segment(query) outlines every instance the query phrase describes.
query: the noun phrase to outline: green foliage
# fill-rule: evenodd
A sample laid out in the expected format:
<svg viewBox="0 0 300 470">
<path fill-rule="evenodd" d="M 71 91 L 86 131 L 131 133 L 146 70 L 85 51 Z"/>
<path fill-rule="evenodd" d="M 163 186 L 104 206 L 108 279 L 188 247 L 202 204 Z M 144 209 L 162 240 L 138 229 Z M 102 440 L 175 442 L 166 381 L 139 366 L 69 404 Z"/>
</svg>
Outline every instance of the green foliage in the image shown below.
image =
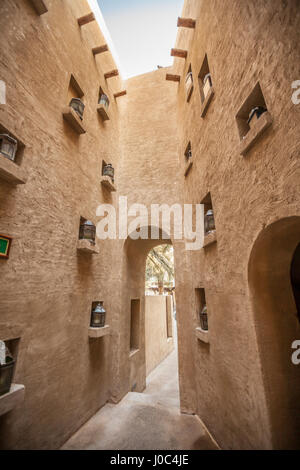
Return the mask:
<svg viewBox="0 0 300 470">
<path fill-rule="evenodd" d="M 170 283 L 174 280 L 174 258 L 173 249 L 172 245 L 160 245 L 150 251 L 147 259 L 146 266 L 146 285 L 149 286 L 153 283 L 161 284 L 165 282 Z"/>
</svg>

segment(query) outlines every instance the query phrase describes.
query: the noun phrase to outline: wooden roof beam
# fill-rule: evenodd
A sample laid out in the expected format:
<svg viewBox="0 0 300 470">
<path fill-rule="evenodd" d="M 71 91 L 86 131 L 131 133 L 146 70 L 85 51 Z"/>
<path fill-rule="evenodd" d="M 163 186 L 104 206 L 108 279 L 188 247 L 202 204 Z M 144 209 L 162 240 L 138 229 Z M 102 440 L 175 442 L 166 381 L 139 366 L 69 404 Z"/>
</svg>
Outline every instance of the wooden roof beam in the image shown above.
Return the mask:
<svg viewBox="0 0 300 470">
<path fill-rule="evenodd" d="M 119 75 L 119 71 L 116 69 L 114 70 L 113 70 L 104 74 L 105 79 L 107 79 L 118 76 Z"/>
<path fill-rule="evenodd" d="M 166 80 L 169 81 L 180 82 L 180 75 L 168 74 L 166 74 Z"/>
<path fill-rule="evenodd" d="M 90 13 L 79 18 L 78 19 L 78 25 L 81 27 L 93 21 L 95 21 L 95 17 L 93 12 Z"/>
<path fill-rule="evenodd" d="M 92 51 L 94 56 L 98 54 L 104 53 L 104 52 L 108 51 L 108 46 L 106 43 L 105 45 L 99 46 L 92 48 Z"/>
<path fill-rule="evenodd" d="M 117 98 L 123 96 L 127 94 L 127 91 L 125 90 L 122 91 L 114 94 L 114 97 Z"/>
<path fill-rule="evenodd" d="M 177 27 L 184 27 L 192 29 L 195 29 L 196 25 L 196 20 L 189 18 L 184 18 L 178 17 Z"/>
<path fill-rule="evenodd" d="M 175 48 L 171 49 L 171 56 L 174 57 L 182 58 L 186 59 L 188 54 L 188 51 L 180 49 L 176 49 Z"/>
<path fill-rule="evenodd" d="M 41 16 L 42 15 L 47 12 L 48 12 L 48 9 L 46 5 L 44 0 L 30 0 L 30 2 L 36 11 L 37 14 Z"/>
</svg>

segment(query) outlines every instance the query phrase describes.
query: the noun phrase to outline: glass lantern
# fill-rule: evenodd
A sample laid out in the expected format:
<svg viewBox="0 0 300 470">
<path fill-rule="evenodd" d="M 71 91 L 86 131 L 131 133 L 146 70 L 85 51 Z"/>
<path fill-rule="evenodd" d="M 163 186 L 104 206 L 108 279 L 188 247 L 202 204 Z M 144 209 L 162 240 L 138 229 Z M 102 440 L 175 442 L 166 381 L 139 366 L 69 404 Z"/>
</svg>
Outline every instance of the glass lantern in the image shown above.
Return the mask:
<svg viewBox="0 0 300 470">
<path fill-rule="evenodd" d="M 18 145 L 17 140 L 6 134 L 0 134 L 0 153 L 5 157 L 11 160 L 11 161 L 15 161 L 15 158 L 17 150 Z"/>
<path fill-rule="evenodd" d="M 267 110 L 265 107 L 259 106 L 252 109 L 249 115 L 249 118 L 247 122 L 251 129 L 251 124 L 253 124 L 260 118 L 262 114 L 263 114 L 268 111 Z"/>
<path fill-rule="evenodd" d="M 204 220 L 204 225 L 205 235 L 206 235 L 216 230 L 215 225 L 214 213 L 212 209 L 211 209 L 206 212 Z"/>
<path fill-rule="evenodd" d="M 84 239 L 88 240 L 93 244 L 95 245 L 96 232 L 96 228 L 94 224 L 90 221 L 86 220 L 81 223 L 80 228 L 79 239 Z"/>
<path fill-rule="evenodd" d="M 113 164 L 106 164 L 105 166 L 104 164 L 103 171 L 103 176 L 109 176 L 111 179 L 113 183 L 114 181 L 114 169 L 112 165 Z"/>
<path fill-rule="evenodd" d="M 91 317 L 91 322 L 90 326 L 93 328 L 101 328 L 105 326 L 106 315 L 106 311 L 104 307 L 103 306 L 103 302 L 99 302 L 92 310 Z"/>
<path fill-rule="evenodd" d="M 15 362 L 8 349 L 9 348 L 6 348 L 5 357 L 5 362 L 0 364 L 0 396 L 5 394 L 9 392 L 11 387 L 13 377 Z"/>
<path fill-rule="evenodd" d="M 206 98 L 212 86 L 212 83 L 211 74 L 209 73 L 204 77 L 203 82 L 203 89 L 204 99 Z"/>
<path fill-rule="evenodd" d="M 189 72 L 186 77 L 186 80 L 185 85 L 186 87 L 186 91 L 188 94 L 190 90 L 193 85 L 193 77 L 192 72 Z"/>
<path fill-rule="evenodd" d="M 70 102 L 69 106 L 72 107 L 77 114 L 82 121 L 83 119 L 83 115 L 85 107 L 85 105 L 80 98 L 72 98 L 72 99 Z"/>
<path fill-rule="evenodd" d="M 103 93 L 102 93 L 99 100 L 99 105 L 103 105 L 107 110 L 109 106 L 109 99 L 107 95 Z"/>
<path fill-rule="evenodd" d="M 208 331 L 208 318 L 207 311 L 207 307 L 206 304 L 200 313 L 200 326 L 202 330 L 207 331 Z"/>
</svg>

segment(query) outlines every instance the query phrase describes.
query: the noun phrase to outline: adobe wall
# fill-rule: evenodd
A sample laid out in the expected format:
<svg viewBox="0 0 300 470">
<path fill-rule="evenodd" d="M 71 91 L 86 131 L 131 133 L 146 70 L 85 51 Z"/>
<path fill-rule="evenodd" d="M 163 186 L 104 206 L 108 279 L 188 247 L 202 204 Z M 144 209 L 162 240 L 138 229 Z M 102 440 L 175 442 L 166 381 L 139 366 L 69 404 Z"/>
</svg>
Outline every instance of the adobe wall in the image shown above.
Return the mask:
<svg viewBox="0 0 300 470">
<path fill-rule="evenodd" d="M 146 376 L 168 356 L 174 348 L 173 331 L 168 338 L 167 319 L 167 308 L 170 310 L 169 313 L 172 319 L 173 313 L 171 302 L 172 300 L 171 296 L 154 295 L 156 296 L 145 296 L 145 347 L 146 369 Z"/>
<path fill-rule="evenodd" d="M 113 98 L 113 92 L 121 90 L 117 80 L 105 81 L 103 73 L 115 67 L 109 56 L 94 59 L 91 48 L 104 42 L 96 23 L 79 28 L 77 18 L 90 11 L 87 3 L 78 0 L 48 1 L 49 12 L 39 17 L 27 0 L 15 1 L 3 0 L 0 7 L 0 45 L 1 67 L 0 77 L 7 84 L 7 105 L 0 105 L 0 123 L 19 138 L 25 145 L 22 167 L 28 175 L 27 184 L 15 187 L 0 180 L 0 232 L 14 237 L 9 260 L 0 262 L 1 293 L 0 298 L 0 339 L 20 338 L 17 366 L 14 381 L 26 387 L 24 403 L 7 415 L 0 417 L 0 448 L 57 448 L 110 398 L 110 369 L 111 357 L 109 336 L 98 340 L 89 340 L 88 333 L 92 300 L 103 300 L 107 311 L 107 323 L 111 323 L 112 313 L 119 300 L 114 301 L 115 291 L 115 275 L 118 271 L 119 257 L 109 243 L 101 245 L 100 254 L 92 256 L 76 253 L 80 216 L 95 220 L 98 203 L 115 201 L 100 185 L 102 158 L 113 162 L 118 176 L 119 143 L 119 115 L 118 104 Z M 88 132 L 79 137 L 62 118 L 62 108 L 68 104 L 67 98 L 70 73 L 74 73 L 83 91 L 86 107 L 83 121 Z M 98 93 L 100 84 L 111 98 L 110 121 L 103 124 L 97 112 Z M 115 272 L 110 269 L 113 263 Z"/>
<path fill-rule="evenodd" d="M 147 228 L 150 223 L 150 204 L 171 204 L 180 200 L 177 180 L 178 166 L 177 120 L 176 111 L 176 96 L 165 81 L 166 68 L 129 79 L 126 83 L 127 96 L 119 102 L 122 124 L 120 128 L 121 162 L 119 172 L 118 187 L 119 195 L 127 197 L 128 209 L 134 204 L 144 204 L 149 212 L 149 219 L 145 216 L 142 225 Z M 158 240 L 132 240 L 120 241 L 123 247 L 122 268 L 121 280 L 123 280 L 120 291 L 121 307 L 115 318 L 119 329 L 119 334 L 117 342 L 112 348 L 117 358 L 113 363 L 112 383 L 111 387 L 112 401 L 117 402 L 131 389 L 140 392 L 144 390 L 146 382 L 145 347 L 145 275 L 146 259 L 150 250 L 155 246 L 165 243 L 172 243 L 169 238 L 161 239 L 161 233 Z M 141 311 L 141 338 L 139 351 L 130 356 L 130 307 L 131 299 L 140 299 Z"/>
<path fill-rule="evenodd" d="M 215 215 L 217 234 L 216 244 L 189 255 L 192 270 L 191 283 L 183 293 L 187 312 L 183 327 L 193 322 L 194 328 L 198 325 L 194 288 L 205 287 L 209 318 L 209 345 L 195 339 L 194 352 L 197 399 L 196 411 L 221 446 L 228 449 L 277 448 L 297 445 L 292 420 L 286 417 L 280 438 L 271 430 L 272 412 L 267 403 L 270 384 L 267 379 L 267 370 L 260 363 L 260 345 L 256 333 L 260 321 L 254 318 L 248 285 L 248 263 L 252 247 L 261 230 L 275 220 L 299 214 L 299 106 L 292 104 L 292 81 L 299 79 L 299 50 L 298 41 L 300 22 L 299 2 L 293 0 L 269 2 L 209 1 L 188 0 L 181 16 L 197 18 L 196 30 L 180 29 L 176 47 L 189 50 L 187 60 L 175 59 L 173 72 L 181 75 L 180 85 L 170 83 L 170 87 L 177 88 L 181 162 L 181 179 L 184 185 L 184 202 L 200 203 L 210 190 Z M 238 130 L 235 116 L 259 80 L 267 106 L 273 118 L 273 123 L 245 158 L 240 155 Z M 205 117 L 201 118 L 200 92 L 197 78 L 206 53 L 215 92 Z M 186 101 L 184 80 L 190 64 L 194 75 L 194 89 L 190 102 Z M 187 177 L 183 177 L 185 166 L 184 151 L 190 140 L 193 153 L 193 166 Z M 300 336 L 299 323 L 293 320 L 295 339 Z M 277 387 L 284 387 L 284 376 L 280 377 Z"/>
</svg>

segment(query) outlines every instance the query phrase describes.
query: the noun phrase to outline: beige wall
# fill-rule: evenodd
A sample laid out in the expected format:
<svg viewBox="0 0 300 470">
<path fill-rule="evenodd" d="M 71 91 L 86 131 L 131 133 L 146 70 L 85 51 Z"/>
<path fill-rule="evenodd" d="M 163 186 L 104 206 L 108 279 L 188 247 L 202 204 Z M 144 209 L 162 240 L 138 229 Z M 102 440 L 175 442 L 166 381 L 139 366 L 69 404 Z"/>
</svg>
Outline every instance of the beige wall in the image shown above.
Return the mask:
<svg viewBox="0 0 300 470">
<path fill-rule="evenodd" d="M 292 313 L 276 309 L 268 311 L 262 324 L 257 308 L 265 313 L 264 295 L 253 280 L 253 273 L 260 275 L 268 287 L 267 300 L 277 298 L 276 282 L 259 269 L 256 244 L 264 228 L 281 219 L 299 215 L 299 107 L 291 103 L 291 83 L 298 79 L 300 52 L 297 45 L 300 27 L 299 6 L 297 0 L 242 2 L 238 0 L 186 0 L 183 15 L 197 18 L 196 30 L 179 29 L 177 46 L 188 50 L 188 60 L 176 59 L 173 70 L 182 76 L 180 85 L 165 81 L 166 68 L 133 78 L 126 83 L 128 95 L 115 101 L 112 95 L 123 87 L 118 78 L 104 81 L 104 73 L 116 67 L 108 52 L 94 59 L 91 48 L 102 44 L 104 40 L 95 23 L 79 29 L 76 18 L 89 11 L 86 3 L 79 0 L 48 1 L 49 12 L 38 17 L 27 0 L 2 0 L 0 16 L 0 78 L 7 83 L 7 105 L 0 105 L 0 123 L 25 144 L 22 166 L 28 175 L 27 184 L 16 187 L 0 180 L 0 232 L 14 237 L 9 260 L 0 262 L 0 339 L 20 338 L 15 382 L 26 385 L 25 403 L 0 419 L 0 448 L 57 448 L 108 400 L 117 402 L 136 384 L 136 391 L 144 390 L 146 377 L 145 346 L 145 262 L 150 249 L 161 244 L 161 240 L 127 240 L 98 242 L 100 253 L 92 258 L 76 253 L 80 215 L 95 220 L 97 204 L 104 202 L 116 204 L 119 195 L 128 196 L 128 203 L 199 203 L 210 190 L 216 219 L 217 244 L 200 252 L 186 252 L 183 241 L 164 240 L 174 245 L 176 288 L 181 410 L 198 414 L 221 446 L 227 449 L 279 448 L 298 445 L 297 422 L 290 417 L 296 407 L 294 397 L 284 385 L 291 371 L 287 351 L 275 350 L 281 367 L 268 374 L 274 350 L 264 343 L 264 328 L 275 332 L 268 344 L 280 344 L 287 349 L 290 331 L 300 338 L 299 322 L 292 325 Z M 259 80 L 274 124 L 244 159 L 239 153 L 239 138 L 235 116 Z M 62 119 L 62 109 L 67 103 L 69 76 L 75 74 L 84 92 L 86 134 L 78 137 Z M 190 102 L 185 100 L 184 79 L 190 63 L 196 79 L 199 72 L 206 53 L 216 92 L 204 120 L 200 115 L 200 95 L 197 80 Z M 112 336 L 97 340 L 88 340 L 91 303 L 103 299 Z M 195 299 L 195 288 L 205 287 L 209 318 L 209 345 L 196 340 L 195 332 L 198 322 Z M 140 333 L 141 337 L 139 352 L 130 358 L 130 299 L 141 299 Z M 103 158 L 115 166 L 117 193 L 110 196 L 99 184 Z M 100 85 L 111 97 L 110 120 L 103 124 L 95 110 Z M 192 145 L 194 163 L 188 177 L 184 178 L 184 151 L 189 140 Z M 286 336 L 281 337 L 280 313 L 289 323 Z M 281 229 L 295 233 L 298 224 L 288 223 Z M 289 411 L 275 419 L 278 406 Z M 271 242 L 265 262 L 270 263 L 273 246 Z M 284 256 L 285 266 L 277 271 L 286 275 L 288 264 Z"/>
<path fill-rule="evenodd" d="M 173 316 L 172 303 L 172 296 L 160 296 L 146 296 L 145 301 L 145 339 L 146 375 L 147 375 L 158 365 L 159 365 L 174 348 L 173 335 L 173 331 L 169 333 L 171 337 L 168 337 L 167 321 L 169 315 Z"/>
<path fill-rule="evenodd" d="M 92 300 L 103 300 L 107 311 L 107 322 L 111 325 L 113 314 L 118 307 L 115 276 L 120 266 L 120 256 L 108 242 L 101 247 L 99 255 L 92 257 L 76 253 L 80 215 L 95 221 L 96 208 L 100 202 L 114 202 L 116 196 L 110 196 L 100 186 L 102 158 L 109 159 L 116 168 L 116 184 L 118 184 L 119 134 L 119 108 L 111 93 L 120 89 L 115 80 L 105 82 L 103 73 L 113 67 L 103 58 L 94 59 L 91 48 L 104 40 L 94 23 L 79 29 L 76 18 L 89 11 L 87 3 L 78 0 L 48 1 L 49 12 L 39 17 L 27 0 L 15 1 L 3 0 L 0 7 L 1 53 L 0 77 L 7 84 L 7 105 L 0 105 L 0 123 L 24 142 L 25 148 L 22 165 L 28 176 L 27 184 L 15 187 L 0 179 L 0 232 L 14 237 L 9 261 L 0 260 L 0 339 L 20 338 L 15 382 L 26 385 L 25 402 L 6 416 L 0 417 L 0 446 L 4 448 L 57 448 L 109 399 L 111 354 L 110 349 L 112 342 L 109 336 L 98 340 L 89 340 L 88 333 Z M 68 104 L 67 96 L 70 73 L 75 74 L 84 92 L 86 134 L 78 137 L 62 118 L 63 107 Z M 100 84 L 111 97 L 110 120 L 103 125 L 96 110 Z M 112 263 L 115 267 L 115 273 L 110 268 Z"/>
<path fill-rule="evenodd" d="M 271 388 L 274 394 L 277 387 L 285 389 L 286 374 L 290 367 L 290 345 L 282 341 L 281 375 L 275 385 L 269 381 L 267 369 L 260 366 L 265 350 L 263 335 L 256 336 L 261 324 L 249 295 L 248 278 L 248 262 L 253 245 L 263 228 L 280 219 L 300 214 L 299 189 L 300 171 L 298 153 L 299 106 L 293 105 L 291 83 L 298 78 L 300 51 L 297 44 L 300 25 L 299 2 L 294 0 L 267 2 L 260 0 L 253 2 L 187 0 L 182 16 L 197 18 L 196 30 L 179 29 L 177 47 L 188 50 L 187 60 L 175 59 L 174 72 L 181 75 L 181 85 L 170 83 L 170 87 L 177 91 L 181 162 L 180 178 L 184 185 L 184 203 L 199 203 L 210 190 L 216 220 L 217 244 L 189 255 L 190 279 L 183 292 L 177 284 L 178 330 L 181 335 L 192 337 L 190 325 L 198 326 L 198 313 L 195 307 L 195 288 L 205 287 L 208 308 L 210 343 L 206 344 L 193 338 L 194 366 L 189 368 L 190 381 L 195 377 L 196 401 L 194 409 L 222 447 L 242 449 L 299 446 L 299 431 L 290 417 L 290 411 L 298 406 L 286 390 L 279 401 L 283 409 L 290 408 L 280 432 L 272 426 L 271 411 L 266 393 Z M 258 81 L 261 85 L 268 108 L 273 118 L 273 123 L 245 158 L 239 154 L 239 136 L 235 115 Z M 205 117 L 201 118 L 200 93 L 197 78 L 206 53 L 208 58 L 215 94 Z M 194 75 L 195 87 L 190 102 L 186 102 L 184 80 L 190 63 Z M 184 149 L 191 140 L 194 163 L 189 175 L 184 179 Z M 179 362 L 185 366 L 189 361 L 179 343 Z M 182 386 L 190 404 L 194 400 L 193 388 Z M 294 339 L 300 336 L 300 323 L 293 320 Z M 294 313 L 281 311 L 287 323 Z M 279 301 L 277 289 L 269 294 Z M 269 328 L 273 328 L 271 314 Z M 275 332 L 280 337 L 280 329 Z M 283 285 L 290 280 L 285 278 Z"/>
</svg>

